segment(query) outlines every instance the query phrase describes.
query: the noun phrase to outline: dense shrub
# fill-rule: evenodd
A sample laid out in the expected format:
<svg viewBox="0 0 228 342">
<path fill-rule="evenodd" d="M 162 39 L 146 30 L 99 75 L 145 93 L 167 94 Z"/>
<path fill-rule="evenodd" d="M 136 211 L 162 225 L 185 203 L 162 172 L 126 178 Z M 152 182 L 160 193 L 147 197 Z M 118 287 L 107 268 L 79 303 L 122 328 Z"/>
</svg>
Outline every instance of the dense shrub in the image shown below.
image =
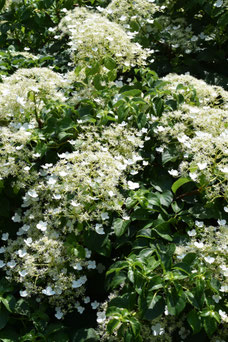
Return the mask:
<svg viewBox="0 0 228 342">
<path fill-rule="evenodd" d="M 1 50 L 0 117 L 0 225 L 1 229 L 0 334 L 0 341 L 136 341 L 202 341 L 225 342 L 228 318 L 227 295 L 228 288 L 227 239 L 228 187 L 227 183 L 228 125 L 228 93 L 223 87 L 227 75 L 221 68 L 221 62 L 226 55 L 227 2 L 222 0 L 212 1 L 124 1 L 44 1 L 27 0 L 21 1 L 0 1 Z M 212 85 L 205 83 L 210 78 Z"/>
</svg>

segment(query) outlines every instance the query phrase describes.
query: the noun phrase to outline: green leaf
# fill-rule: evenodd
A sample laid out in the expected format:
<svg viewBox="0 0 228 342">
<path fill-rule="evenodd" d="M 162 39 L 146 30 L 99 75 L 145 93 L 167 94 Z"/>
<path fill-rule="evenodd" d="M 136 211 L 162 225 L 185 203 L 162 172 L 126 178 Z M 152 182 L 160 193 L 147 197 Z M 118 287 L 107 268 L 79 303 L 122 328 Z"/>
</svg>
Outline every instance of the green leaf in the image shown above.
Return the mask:
<svg viewBox="0 0 228 342">
<path fill-rule="evenodd" d="M 211 337 L 213 334 L 217 329 L 217 325 L 218 325 L 216 320 L 214 320 L 216 319 L 210 316 L 205 316 L 207 317 L 203 317 L 203 325 L 206 332 L 209 337 Z"/>
<path fill-rule="evenodd" d="M 198 313 L 194 310 L 193 310 L 189 312 L 187 316 L 187 320 L 193 331 L 193 334 L 197 334 L 196 333 L 200 332 L 200 331 L 202 327 L 200 317 Z"/>
<path fill-rule="evenodd" d="M 113 225 L 114 231 L 117 237 L 118 237 L 122 236 L 125 232 L 128 226 L 130 221 L 119 219 L 121 218 L 118 218 L 114 221 Z"/>
<path fill-rule="evenodd" d="M 127 91 L 126 91 L 121 94 L 121 96 L 126 97 L 130 96 L 134 97 L 136 96 L 140 96 L 142 92 L 140 89 L 132 89 Z"/>
<path fill-rule="evenodd" d="M 73 337 L 72 342 L 92 342 L 99 341 L 99 337 L 97 333 L 93 328 L 88 328 L 90 329 L 79 329 Z"/>
<path fill-rule="evenodd" d="M 113 58 L 109 57 L 105 57 L 104 60 L 104 64 L 107 69 L 111 70 L 115 69 L 117 65 L 116 64 L 115 60 Z"/>
<path fill-rule="evenodd" d="M 187 183 L 192 181 L 191 179 L 185 178 L 179 178 L 178 180 L 174 182 L 171 188 L 174 194 L 175 194 L 178 189 L 183 185 Z"/>
<path fill-rule="evenodd" d="M 13 308 L 14 309 L 16 302 L 15 297 L 13 295 L 9 294 L 6 298 L 0 298 L 0 300 L 4 305 L 6 309 L 10 312 L 12 312 Z"/>
<path fill-rule="evenodd" d="M 154 319 L 158 317 L 163 314 L 165 307 L 165 302 L 162 296 L 158 295 L 157 295 L 152 291 L 147 295 L 146 300 L 146 304 L 143 300 L 142 303 L 144 307 L 143 310 L 143 319 L 149 320 L 149 321 Z"/>
<path fill-rule="evenodd" d="M 3 329 L 6 325 L 8 321 L 9 317 L 9 312 L 4 308 L 6 307 L 1 307 L 0 310 L 0 329 Z"/>
<path fill-rule="evenodd" d="M 168 222 L 164 222 L 160 224 L 159 224 L 153 228 L 152 227 L 152 231 L 154 231 L 160 236 L 164 239 L 170 241 L 172 241 L 173 240 L 171 236 L 171 232 L 172 233 L 170 229 L 169 224 Z"/>
<path fill-rule="evenodd" d="M 178 291 L 174 288 L 169 291 L 167 291 L 167 304 L 168 310 L 171 315 L 177 315 L 184 310 L 184 309 L 186 305 L 186 301 L 185 296 L 183 291 L 184 290 L 176 292 Z"/>
<path fill-rule="evenodd" d="M 108 322 L 107 327 L 107 331 L 108 331 L 110 335 L 117 329 L 120 327 L 121 323 L 122 322 L 117 319 L 112 319 Z"/>
</svg>

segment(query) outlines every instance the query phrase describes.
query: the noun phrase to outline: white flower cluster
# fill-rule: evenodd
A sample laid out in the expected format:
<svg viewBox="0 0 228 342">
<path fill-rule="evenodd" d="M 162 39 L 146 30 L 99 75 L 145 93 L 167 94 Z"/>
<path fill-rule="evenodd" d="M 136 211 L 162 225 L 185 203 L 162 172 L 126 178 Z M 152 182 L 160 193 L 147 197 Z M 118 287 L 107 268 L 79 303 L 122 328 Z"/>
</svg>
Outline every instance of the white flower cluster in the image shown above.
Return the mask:
<svg viewBox="0 0 228 342">
<path fill-rule="evenodd" d="M 54 166 L 50 163 L 42 165 L 39 173 L 25 193 L 21 207 L 11 219 L 21 225 L 14 240 L 9 239 L 9 234 L 2 234 L 3 245 L 1 249 L 2 257 L 0 261 L 0 267 L 4 269 L 9 280 L 23 284 L 23 288 L 20 293 L 22 297 L 37 295 L 41 298 L 46 296 L 51 304 L 57 305 L 57 318 L 72 308 L 76 298 L 81 298 L 84 294 L 88 272 L 95 269 L 102 272 L 101 268 L 91 257 L 91 252 L 84 247 L 79 237 L 81 230 L 89 229 L 101 235 L 105 234 L 112 212 L 118 212 L 123 216 L 127 214 L 123 211 L 124 198 L 119 189 L 128 188 L 128 183 L 126 179 L 126 172 L 136 171 L 141 167 L 136 164 L 143 159 L 135 152 L 142 144 L 141 133 L 132 129 L 127 129 L 121 125 L 113 125 L 106 128 L 86 127 L 76 140 L 71 142 L 74 151 L 70 153 L 63 153 L 59 155 L 60 160 Z M 73 234 L 75 243 L 71 245 L 68 241 L 69 234 Z M 83 313 L 83 307 L 78 301 L 77 309 Z M 76 256 L 83 248 L 84 256 Z"/>
<path fill-rule="evenodd" d="M 158 10 L 158 6 L 155 3 L 155 1 L 141 0 L 130 1 L 126 0 L 112 0 L 106 8 L 97 7 L 97 10 L 106 16 L 111 20 L 116 22 L 123 26 L 126 29 L 131 29 L 130 22 L 138 22 L 141 27 L 149 23 L 153 20 L 153 14 Z"/>
<path fill-rule="evenodd" d="M 176 150 L 183 155 L 184 159 L 179 166 L 179 172 L 177 170 L 171 170 L 172 174 L 186 176 L 199 183 L 206 192 L 207 197 L 212 200 L 217 197 L 221 197 L 228 198 L 228 170 L 227 166 L 228 158 L 228 129 L 227 131 L 228 119 L 227 109 L 228 101 L 228 93 L 221 88 L 207 85 L 203 82 L 189 76 L 183 76 L 169 75 L 163 79 L 170 82 L 165 87 L 174 92 L 179 83 L 184 86 L 178 88 L 177 92 L 181 93 L 188 98 L 189 94 L 189 104 L 183 104 L 178 110 L 165 113 L 157 121 L 158 125 L 155 129 L 155 133 L 162 142 L 164 151 L 165 144 L 168 146 L 171 140 L 176 141 Z M 200 99 L 199 106 L 192 104 L 190 100 L 194 87 Z"/>
<path fill-rule="evenodd" d="M 64 101 L 64 95 L 57 89 L 65 86 L 65 81 L 61 75 L 54 72 L 47 68 L 32 68 L 30 69 L 20 69 L 10 76 L 3 79 L 3 83 L 0 83 L 0 120 L 3 121 L 19 120 L 30 121 L 31 117 L 35 118 L 35 110 L 38 114 L 43 107 L 45 99 L 59 100 Z M 32 92 L 34 96 L 29 96 Z"/>
<path fill-rule="evenodd" d="M 176 253 L 178 259 L 182 259 L 188 253 L 196 253 L 199 261 L 205 264 L 215 277 L 220 280 L 221 284 L 220 293 L 220 297 L 215 296 L 213 301 L 218 302 L 228 291 L 228 264 L 227 260 L 228 242 L 228 225 L 226 224 L 226 220 L 218 220 L 218 227 L 212 226 L 206 227 L 203 221 L 198 221 L 198 219 L 195 223 L 195 228 L 187 232 L 191 240 L 186 244 L 177 246 L 175 253 Z"/>
<path fill-rule="evenodd" d="M 84 66 L 89 64 L 88 61 L 89 58 L 92 62 L 97 61 L 101 62 L 104 56 L 113 58 L 117 64 L 117 68 L 123 68 L 128 69 L 133 66 L 138 65 L 144 65 L 148 55 L 146 50 L 142 48 L 139 44 L 131 42 L 132 36 L 131 32 L 127 32 L 118 24 L 107 19 L 104 15 L 87 10 L 86 8 L 76 7 L 73 11 L 69 11 L 59 24 L 59 29 L 63 32 L 69 34 L 70 38 L 69 44 L 76 64 Z"/>
</svg>

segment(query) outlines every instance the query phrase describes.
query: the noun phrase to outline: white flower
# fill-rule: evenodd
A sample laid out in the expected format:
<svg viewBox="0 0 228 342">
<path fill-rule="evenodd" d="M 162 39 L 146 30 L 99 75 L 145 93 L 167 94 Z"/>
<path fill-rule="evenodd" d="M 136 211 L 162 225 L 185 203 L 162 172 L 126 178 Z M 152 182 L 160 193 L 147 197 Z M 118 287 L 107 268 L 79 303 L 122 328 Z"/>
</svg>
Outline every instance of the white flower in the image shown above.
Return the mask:
<svg viewBox="0 0 228 342">
<path fill-rule="evenodd" d="M 28 273 L 28 271 L 24 270 L 20 271 L 19 270 L 19 274 L 21 277 L 25 277 Z"/>
<path fill-rule="evenodd" d="M 219 310 L 218 314 L 219 312 L 219 314 L 222 319 L 222 320 L 226 320 L 227 319 L 227 315 L 225 311 Z"/>
<path fill-rule="evenodd" d="M 30 229 L 30 225 L 28 225 L 24 224 L 21 228 L 24 232 L 26 232 Z"/>
<path fill-rule="evenodd" d="M 32 238 L 26 238 L 28 239 L 24 239 L 24 241 L 27 246 L 31 246 L 32 242 Z"/>
<path fill-rule="evenodd" d="M 194 229 L 192 230 L 187 232 L 188 235 L 191 236 L 195 236 L 196 234 L 196 230 Z"/>
<path fill-rule="evenodd" d="M 96 269 L 96 261 L 88 261 L 88 263 L 87 268 L 90 269 Z"/>
<path fill-rule="evenodd" d="M 79 271 L 82 270 L 82 267 L 80 263 L 79 262 L 77 263 L 73 266 L 74 269 Z"/>
<path fill-rule="evenodd" d="M 219 295 L 213 295 L 212 297 L 215 302 L 218 303 L 219 303 L 219 302 L 221 298 Z"/>
<path fill-rule="evenodd" d="M 7 266 L 11 268 L 13 268 L 17 265 L 16 264 L 15 260 L 11 260 L 11 261 L 7 263 Z"/>
<path fill-rule="evenodd" d="M 100 303 L 95 300 L 94 302 L 91 302 L 91 306 L 93 310 L 94 308 L 94 310 L 98 308 L 100 304 Z"/>
<path fill-rule="evenodd" d="M 30 196 L 32 198 L 38 198 L 38 195 L 36 191 L 34 190 L 30 190 L 27 192 L 28 196 Z"/>
<path fill-rule="evenodd" d="M 63 316 L 63 314 L 60 308 L 58 307 L 56 307 L 56 311 L 55 316 L 57 319 L 61 319 Z"/>
<path fill-rule="evenodd" d="M 223 0 L 217 0 L 215 4 L 214 2 L 214 6 L 217 7 L 221 7 L 223 4 Z"/>
<path fill-rule="evenodd" d="M 165 331 L 164 332 L 164 328 L 160 325 L 162 324 L 156 323 L 158 324 L 154 325 L 151 327 L 153 335 L 156 336 L 163 335 Z"/>
<path fill-rule="evenodd" d="M 4 253 L 6 249 L 4 248 L 6 247 L 1 247 L 0 249 L 0 253 Z"/>
<path fill-rule="evenodd" d="M 49 175 L 47 182 L 48 185 L 54 185 L 57 181 L 56 177 L 50 176 Z"/>
<path fill-rule="evenodd" d="M 50 286 L 47 286 L 45 290 L 44 288 L 42 291 L 42 293 L 48 296 L 51 296 L 55 294 L 55 290 L 54 292 Z"/>
<path fill-rule="evenodd" d="M 205 162 L 203 163 L 197 163 L 198 166 L 200 170 L 202 170 L 206 168 L 207 167 L 207 163 Z"/>
<path fill-rule="evenodd" d="M 53 198 L 59 200 L 57 199 L 61 199 L 61 195 L 59 194 L 55 194 L 54 193 Z"/>
<path fill-rule="evenodd" d="M 220 292 L 228 292 L 228 285 L 223 285 L 222 287 L 221 285 Z"/>
<path fill-rule="evenodd" d="M 201 242 L 194 242 L 194 245 L 198 248 L 203 248 L 204 246 L 205 245 Z"/>
<path fill-rule="evenodd" d="M 80 204 L 72 200 L 71 203 L 71 204 L 73 207 L 77 207 L 81 205 Z"/>
<path fill-rule="evenodd" d="M 102 224 L 96 224 L 95 229 L 95 230 L 97 233 L 97 234 L 101 235 L 105 234 L 104 230 L 102 226 Z"/>
<path fill-rule="evenodd" d="M 106 317 L 105 312 L 97 312 L 97 323 L 103 323 L 106 319 Z"/>
<path fill-rule="evenodd" d="M 77 309 L 77 311 L 81 314 L 84 312 L 85 308 L 81 306 L 78 306 Z"/>
<path fill-rule="evenodd" d="M 21 218 L 19 214 L 18 213 L 14 213 L 16 214 L 12 217 L 13 222 L 21 222 Z"/>
<path fill-rule="evenodd" d="M 114 196 L 114 192 L 113 191 L 109 191 L 108 193 L 110 197 L 113 197 Z"/>
<path fill-rule="evenodd" d="M 68 173 L 64 171 L 60 171 L 59 174 L 61 177 L 64 177 L 68 175 Z"/>
<path fill-rule="evenodd" d="M 4 241 L 7 241 L 9 237 L 9 233 L 3 233 L 2 236 L 2 238 L 0 238 Z"/>
<path fill-rule="evenodd" d="M 36 226 L 39 230 L 44 231 L 46 231 L 47 227 L 47 222 L 41 221 L 39 221 L 39 222 Z"/>
<path fill-rule="evenodd" d="M 162 153 L 164 151 L 164 147 L 158 147 L 154 149 L 156 150 L 156 151 L 160 153 Z"/>
<path fill-rule="evenodd" d="M 3 260 L 0 260 L 0 268 L 2 268 L 6 265 L 5 264 Z"/>
<path fill-rule="evenodd" d="M 175 177 L 179 176 L 177 175 L 179 174 L 177 170 L 171 169 L 172 170 L 168 170 L 168 172 L 171 176 Z"/>
<path fill-rule="evenodd" d="M 85 276 L 80 277 L 78 280 L 76 280 L 72 281 L 72 288 L 78 288 L 82 286 L 82 285 L 86 283 L 87 279 L 87 277 Z"/>
<path fill-rule="evenodd" d="M 196 181 L 198 176 L 197 173 L 192 173 L 190 172 L 189 174 L 190 178 L 194 181 Z"/>
<path fill-rule="evenodd" d="M 88 296 L 83 299 L 83 300 L 85 304 L 88 304 L 90 301 L 90 297 Z"/>
<path fill-rule="evenodd" d="M 206 256 L 208 257 L 204 257 L 204 260 L 210 264 L 212 264 L 215 260 L 215 258 L 214 257 Z"/>
<path fill-rule="evenodd" d="M 139 188 L 139 183 L 135 183 L 131 181 L 128 181 L 128 185 L 130 190 L 134 190 L 138 188 Z"/>
<path fill-rule="evenodd" d="M 86 254 L 86 258 L 90 258 L 91 256 L 91 251 L 89 249 L 85 248 Z"/>
<path fill-rule="evenodd" d="M 27 297 L 28 295 L 27 291 L 25 290 L 23 291 L 19 291 L 21 297 Z"/>
<path fill-rule="evenodd" d="M 202 228 L 204 226 L 204 222 L 202 221 L 197 221 L 196 219 L 195 224 L 196 226 L 200 228 Z"/>
<path fill-rule="evenodd" d="M 219 226 L 223 226 L 226 225 L 226 220 L 225 219 L 219 220 L 218 218 L 217 222 Z"/>
<path fill-rule="evenodd" d="M 228 207 L 224 207 L 224 210 L 227 214 L 228 212 Z"/>
<path fill-rule="evenodd" d="M 109 219 L 109 216 L 107 212 L 103 212 L 105 213 L 101 213 L 101 216 L 102 220 L 106 220 Z"/>
<path fill-rule="evenodd" d="M 19 256 L 19 257 L 23 258 L 27 253 L 26 250 L 22 249 L 24 250 L 19 249 L 17 252 Z"/>
</svg>

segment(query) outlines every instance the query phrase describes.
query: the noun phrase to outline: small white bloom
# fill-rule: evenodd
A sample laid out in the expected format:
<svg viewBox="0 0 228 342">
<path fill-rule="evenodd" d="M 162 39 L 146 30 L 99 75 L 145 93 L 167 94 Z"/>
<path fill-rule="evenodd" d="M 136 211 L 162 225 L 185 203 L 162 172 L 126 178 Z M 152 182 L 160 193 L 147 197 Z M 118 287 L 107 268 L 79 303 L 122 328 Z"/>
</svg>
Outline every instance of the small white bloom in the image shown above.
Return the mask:
<svg viewBox="0 0 228 342">
<path fill-rule="evenodd" d="M 227 225 L 226 224 L 226 220 L 225 219 L 219 220 L 218 218 L 217 222 L 219 226 Z"/>
<path fill-rule="evenodd" d="M 27 253 L 26 250 L 22 249 L 19 249 L 17 252 L 19 256 L 19 257 L 23 258 Z"/>
<path fill-rule="evenodd" d="M 156 151 L 160 153 L 162 153 L 164 151 L 164 147 L 158 147 L 154 149 L 156 150 Z"/>
<path fill-rule="evenodd" d="M 12 260 L 8 262 L 7 265 L 8 267 L 13 268 L 17 265 L 16 264 L 15 260 Z"/>
<path fill-rule="evenodd" d="M 30 225 L 28 225 L 24 224 L 21 228 L 24 232 L 26 232 L 30 229 Z"/>
<path fill-rule="evenodd" d="M 80 204 L 72 200 L 71 203 L 71 204 L 73 207 L 77 207 L 81 205 Z"/>
<path fill-rule="evenodd" d="M 44 288 L 42 291 L 42 293 L 48 296 L 51 296 L 55 294 L 55 290 L 54 292 L 50 286 L 47 286 L 45 290 Z"/>
<path fill-rule="evenodd" d="M 57 319 L 61 319 L 63 316 L 63 314 L 60 308 L 58 307 L 56 307 L 56 311 L 55 316 Z"/>
<path fill-rule="evenodd" d="M 205 245 L 201 242 L 194 242 L 194 245 L 198 248 L 203 248 L 204 246 Z"/>
<path fill-rule="evenodd" d="M 113 197 L 114 196 L 114 192 L 113 191 L 109 191 L 108 193 L 110 197 Z"/>
<path fill-rule="evenodd" d="M 173 169 L 169 170 L 168 171 L 168 172 L 171 176 L 176 177 L 179 175 L 178 171 Z"/>
<path fill-rule="evenodd" d="M 23 291 L 19 291 L 21 297 L 27 297 L 28 295 L 27 291 L 25 290 Z"/>
<path fill-rule="evenodd" d="M 18 213 L 14 213 L 16 214 L 12 217 L 13 222 L 17 223 L 15 222 L 21 222 L 21 218 L 19 214 Z"/>
<path fill-rule="evenodd" d="M 2 268 L 6 265 L 3 260 L 0 260 L 0 268 Z"/>
<path fill-rule="evenodd" d="M 90 302 L 90 297 L 88 296 L 84 298 L 83 301 L 86 305 L 87 304 Z"/>
<path fill-rule="evenodd" d="M 213 295 L 212 297 L 215 302 L 218 303 L 219 303 L 219 302 L 221 298 L 219 295 Z"/>
<path fill-rule="evenodd" d="M 191 173 L 190 171 L 189 175 L 192 180 L 195 181 L 197 180 L 198 174 L 196 173 Z"/>
<path fill-rule="evenodd" d="M 7 241 L 9 237 L 9 233 L 3 233 L 1 238 L 3 241 Z"/>
<path fill-rule="evenodd" d="M 61 195 L 59 194 L 55 194 L 54 193 L 53 198 L 57 200 L 60 199 L 61 199 Z"/>
<path fill-rule="evenodd" d="M 4 253 L 6 249 L 4 248 L 6 247 L 1 247 L 0 249 L 0 253 Z"/>
<path fill-rule="evenodd" d="M 32 238 L 30 237 L 31 238 L 24 239 L 24 241 L 27 246 L 31 246 L 32 242 Z"/>
<path fill-rule="evenodd" d="M 85 308 L 81 306 L 78 306 L 77 309 L 77 311 L 81 314 L 84 312 Z"/>
<path fill-rule="evenodd" d="M 220 7 L 223 5 L 223 0 L 217 0 L 215 4 L 214 2 L 214 6 L 219 8 Z"/>
<path fill-rule="evenodd" d="M 34 190 L 30 190 L 27 192 L 28 196 L 30 196 L 32 198 L 38 198 L 38 195 L 36 191 Z"/>
<path fill-rule="evenodd" d="M 207 167 L 207 163 L 205 162 L 203 163 L 197 163 L 197 165 L 201 171 L 202 170 L 205 169 Z"/>
<path fill-rule="evenodd" d="M 228 207 L 224 207 L 224 210 L 227 214 L 228 212 Z"/>
<path fill-rule="evenodd" d="M 97 312 L 97 323 L 103 323 L 106 319 L 106 317 L 105 312 Z"/>
<path fill-rule="evenodd" d="M 91 305 L 92 309 L 96 310 L 99 306 L 101 304 L 95 300 L 94 302 L 91 302 Z"/>
<path fill-rule="evenodd" d="M 59 174 L 61 177 L 64 177 L 68 175 L 68 173 L 64 171 L 60 171 Z"/>
<path fill-rule="evenodd" d="M 19 274 L 21 277 L 25 277 L 28 273 L 28 271 L 24 270 L 20 271 L 19 270 Z"/>
<path fill-rule="evenodd" d="M 195 224 L 196 226 L 200 228 L 202 228 L 204 226 L 204 222 L 202 221 L 197 221 L 196 219 Z"/>
<path fill-rule="evenodd" d="M 82 270 L 82 267 L 79 261 L 78 263 L 76 263 L 73 267 L 74 269 L 79 271 Z"/>
<path fill-rule="evenodd" d="M 194 229 L 192 230 L 187 232 L 188 235 L 191 236 L 195 236 L 196 234 L 196 230 Z"/>
<path fill-rule="evenodd" d="M 85 248 L 86 254 L 86 258 L 90 258 L 91 256 L 91 251 L 89 249 Z"/>
<path fill-rule="evenodd" d="M 36 226 L 39 230 L 44 231 L 46 231 L 47 227 L 47 222 L 41 221 L 39 221 L 39 222 Z"/>
<path fill-rule="evenodd" d="M 134 190 L 138 188 L 139 188 L 139 183 L 131 182 L 133 181 L 128 181 L 128 185 L 130 190 Z"/>
<path fill-rule="evenodd" d="M 153 335 L 156 336 L 163 335 L 165 331 L 163 327 L 162 328 L 161 324 L 158 323 L 156 324 L 151 327 Z"/>
<path fill-rule="evenodd" d="M 109 219 L 109 216 L 107 212 L 103 212 L 102 214 L 101 212 L 101 216 L 102 220 L 106 220 Z"/>
<path fill-rule="evenodd" d="M 49 178 L 48 176 L 47 184 L 50 185 L 54 185 L 57 181 L 56 177 L 50 176 Z"/>
<path fill-rule="evenodd" d="M 228 292 L 228 285 L 222 285 L 220 289 L 220 292 Z"/>
<path fill-rule="evenodd" d="M 102 224 L 96 224 L 95 227 L 95 231 L 98 233 L 96 234 L 103 235 L 105 234 Z"/>
<path fill-rule="evenodd" d="M 214 257 L 206 256 L 208 257 L 204 257 L 204 260 L 210 264 L 212 264 L 215 260 L 215 258 Z"/>
<path fill-rule="evenodd" d="M 90 269 L 95 269 L 96 267 L 96 261 L 88 261 L 88 263 L 87 268 Z"/>
</svg>

